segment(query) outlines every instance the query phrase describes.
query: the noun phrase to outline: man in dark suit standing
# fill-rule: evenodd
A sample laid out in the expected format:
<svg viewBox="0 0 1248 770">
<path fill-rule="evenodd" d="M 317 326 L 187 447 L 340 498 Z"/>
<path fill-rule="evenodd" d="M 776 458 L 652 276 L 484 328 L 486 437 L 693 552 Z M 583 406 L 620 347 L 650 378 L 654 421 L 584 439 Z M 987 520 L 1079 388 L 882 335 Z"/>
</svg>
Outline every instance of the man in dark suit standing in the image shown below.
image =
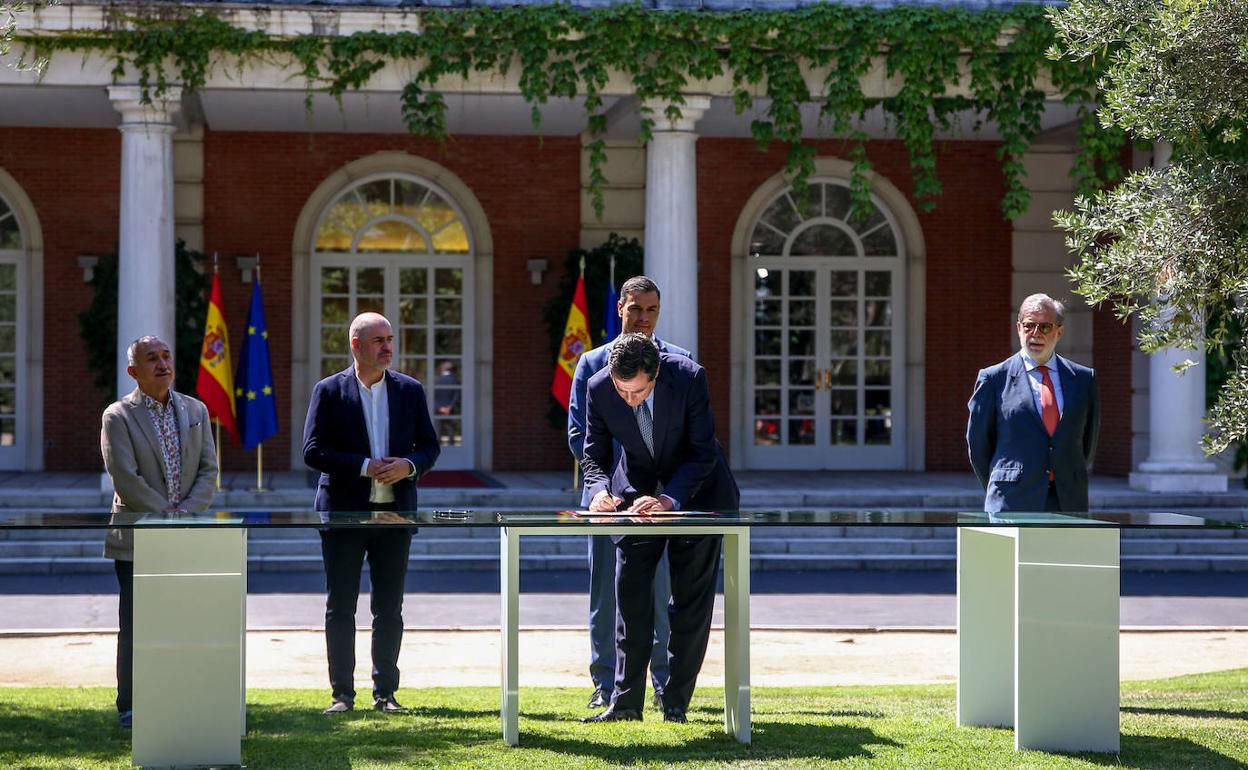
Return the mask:
<svg viewBox="0 0 1248 770">
<path fill-rule="evenodd" d="M 589 620 L 591 649 L 590 673 L 595 689 L 587 707 L 600 708 L 610 703 L 615 681 L 615 546 L 609 536 L 589 536 L 590 608 Z M 693 358 L 689 351 L 659 339 L 654 333 L 660 310 L 660 289 L 653 280 L 645 276 L 633 276 L 622 285 L 616 311 L 621 317 L 621 334 L 638 333 L 648 336 L 661 352 Z M 580 356 L 577 364 L 569 397 L 567 429 L 569 447 L 577 463 L 582 461 L 585 441 L 587 388 L 590 377 L 604 369 L 615 339 Z M 650 670 L 657 703 L 661 703 L 662 683 L 668 675 L 667 661 L 669 628 L 666 608 L 672 594 L 666 559 L 662 558 L 656 570 L 654 589 L 656 610 L 654 628 L 655 634 L 650 663 Z M 585 508 L 591 502 L 588 487 L 584 487 L 580 505 Z"/>
<path fill-rule="evenodd" d="M 980 371 L 969 405 L 967 440 L 970 463 L 986 492 L 985 512 L 1088 511 L 1088 467 L 1094 456 L 1099 430 L 1099 396 L 1094 370 L 1056 356 L 1055 349 L 1064 332 L 1063 304 L 1044 294 L 1032 294 L 1021 303 L 1016 324 L 1021 351 L 1005 361 Z"/>
<path fill-rule="evenodd" d="M 739 491 L 715 438 L 705 370 L 687 357 L 661 353 L 645 334 L 621 334 L 609 354 L 607 368 L 590 378 L 587 391 L 587 430 L 583 464 L 590 511 L 609 512 L 626 506 L 629 513 L 645 514 L 679 510 L 695 511 L 734 510 L 739 507 Z M 656 566 L 664 552 L 669 556 L 671 582 L 669 672 L 662 695 L 665 721 L 684 722 L 708 641 L 722 537 L 716 536 L 653 536 L 642 534 L 616 537 L 617 664 L 614 691 L 609 708 L 584 722 L 640 720 L 653 637 L 654 600 L 653 585 Z M 623 458 L 614 463 L 613 442 L 618 443 Z"/>
<path fill-rule="evenodd" d="M 311 468 L 321 471 L 315 501 L 315 510 L 328 512 L 409 511 L 417 508 L 416 480 L 433 466 L 440 451 L 422 384 L 410 377 L 387 370 L 394 354 L 392 325 L 378 313 L 357 315 L 350 327 L 350 343 L 354 366 L 320 381 L 314 388 L 304 428 L 304 460 Z M 408 528 L 379 527 L 375 528 L 327 529 L 320 531 L 327 586 L 326 641 L 333 701 L 325 711 L 328 715 L 354 709 L 355 617 L 363 560 L 368 558 L 371 582 L 373 689 L 374 708 L 387 714 L 403 710 L 394 695 L 399 685 L 398 659 L 403 633 L 402 604 L 411 538 Z"/>
</svg>

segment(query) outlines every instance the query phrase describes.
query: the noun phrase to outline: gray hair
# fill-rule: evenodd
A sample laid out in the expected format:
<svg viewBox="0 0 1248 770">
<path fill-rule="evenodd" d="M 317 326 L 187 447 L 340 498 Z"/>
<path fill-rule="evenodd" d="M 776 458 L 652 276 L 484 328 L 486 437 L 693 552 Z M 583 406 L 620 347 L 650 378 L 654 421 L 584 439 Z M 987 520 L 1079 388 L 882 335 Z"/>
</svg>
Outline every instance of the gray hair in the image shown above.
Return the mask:
<svg viewBox="0 0 1248 770">
<path fill-rule="evenodd" d="M 127 362 L 128 366 L 135 366 L 137 352 L 139 347 L 153 342 L 163 344 L 166 348 L 170 347 L 165 342 L 158 337 L 153 335 L 147 335 L 136 339 L 129 345 L 126 352 Z"/>
<path fill-rule="evenodd" d="M 1019 306 L 1018 317 L 1020 321 L 1025 313 L 1043 309 L 1050 309 L 1054 312 L 1056 325 L 1060 326 L 1064 325 L 1065 304 L 1043 293 L 1036 293 L 1025 298 Z"/>
<path fill-rule="evenodd" d="M 356 316 L 351 323 L 349 329 L 349 339 L 358 339 L 364 330 L 380 323 L 384 323 L 390 325 L 389 321 L 383 315 L 373 312 L 365 312 Z"/>
</svg>

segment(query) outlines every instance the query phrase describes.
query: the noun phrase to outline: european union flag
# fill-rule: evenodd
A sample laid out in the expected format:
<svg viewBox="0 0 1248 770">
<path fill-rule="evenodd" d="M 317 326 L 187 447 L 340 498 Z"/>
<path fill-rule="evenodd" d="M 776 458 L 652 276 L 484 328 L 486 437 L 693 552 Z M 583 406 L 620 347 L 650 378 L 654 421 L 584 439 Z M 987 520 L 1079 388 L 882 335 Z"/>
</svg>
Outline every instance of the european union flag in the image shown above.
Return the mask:
<svg viewBox="0 0 1248 770">
<path fill-rule="evenodd" d="M 239 431 L 246 449 L 253 449 L 278 431 L 277 414 L 266 323 L 263 308 L 259 276 L 256 276 L 239 360 L 239 367 L 234 380 Z"/>
<path fill-rule="evenodd" d="M 612 275 L 608 280 L 607 294 L 602 327 L 602 342 L 609 342 L 619 335 L 621 328 L 621 320 L 618 314 L 617 306 L 618 300 L 618 293 L 614 283 L 613 270 Z"/>
</svg>

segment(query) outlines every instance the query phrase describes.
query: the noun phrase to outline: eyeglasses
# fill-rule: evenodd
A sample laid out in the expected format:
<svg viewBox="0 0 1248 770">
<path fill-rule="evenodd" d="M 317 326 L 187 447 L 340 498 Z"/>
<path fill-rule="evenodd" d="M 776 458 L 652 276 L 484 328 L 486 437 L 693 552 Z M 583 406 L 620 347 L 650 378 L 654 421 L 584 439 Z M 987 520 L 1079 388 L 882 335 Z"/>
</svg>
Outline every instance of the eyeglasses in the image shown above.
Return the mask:
<svg viewBox="0 0 1248 770">
<path fill-rule="evenodd" d="M 1036 332 L 1037 331 L 1042 335 L 1048 335 L 1053 331 L 1056 325 L 1048 322 L 1018 322 L 1022 329 L 1028 333 Z"/>
</svg>

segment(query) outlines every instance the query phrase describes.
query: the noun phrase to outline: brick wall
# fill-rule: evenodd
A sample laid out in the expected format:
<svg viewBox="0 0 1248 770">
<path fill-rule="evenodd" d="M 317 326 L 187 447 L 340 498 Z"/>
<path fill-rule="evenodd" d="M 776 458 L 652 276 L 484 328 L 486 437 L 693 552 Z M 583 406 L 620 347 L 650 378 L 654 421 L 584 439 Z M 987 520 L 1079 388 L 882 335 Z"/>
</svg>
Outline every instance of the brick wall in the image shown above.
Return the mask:
<svg viewBox="0 0 1248 770">
<path fill-rule="evenodd" d="M 114 394 L 94 389 L 79 328 L 78 314 L 90 303 L 93 289 L 84 283 L 77 257 L 115 251 L 119 226 L 120 132 L 110 129 L 0 128 L 0 166 L 16 180 L 36 208 L 44 242 L 44 317 L 34 321 L 43 325 L 44 349 L 44 460 L 46 469 L 103 469 L 99 449 L 100 414 Z"/>
<path fill-rule="evenodd" d="M 552 266 L 561 265 L 567 252 L 577 246 L 579 237 L 579 141 L 575 138 L 497 137 L 460 136 L 440 147 L 428 140 L 405 135 L 206 132 L 205 137 L 205 250 L 231 256 L 261 252 L 264 268 L 264 297 L 277 390 L 280 433 L 266 444 L 268 467 L 286 467 L 292 433 L 289 423 L 292 250 L 295 222 L 314 190 L 327 176 L 354 160 L 382 151 L 401 151 L 435 161 L 456 174 L 477 196 L 489 221 L 495 250 L 494 278 L 494 355 L 494 468 L 564 468 L 568 463 L 565 436 L 544 421 L 552 368 L 541 308 L 557 287 L 558 271 L 547 271 L 542 286 L 532 286 L 526 260 L 545 257 Z M 233 269 L 222 278 L 227 319 L 234 330 L 242 326 L 251 287 L 240 284 Z M 226 452 L 226 468 L 254 468 L 254 454 L 235 448 Z M 301 439 L 302 423 L 292 427 L 295 442 Z"/>
</svg>

